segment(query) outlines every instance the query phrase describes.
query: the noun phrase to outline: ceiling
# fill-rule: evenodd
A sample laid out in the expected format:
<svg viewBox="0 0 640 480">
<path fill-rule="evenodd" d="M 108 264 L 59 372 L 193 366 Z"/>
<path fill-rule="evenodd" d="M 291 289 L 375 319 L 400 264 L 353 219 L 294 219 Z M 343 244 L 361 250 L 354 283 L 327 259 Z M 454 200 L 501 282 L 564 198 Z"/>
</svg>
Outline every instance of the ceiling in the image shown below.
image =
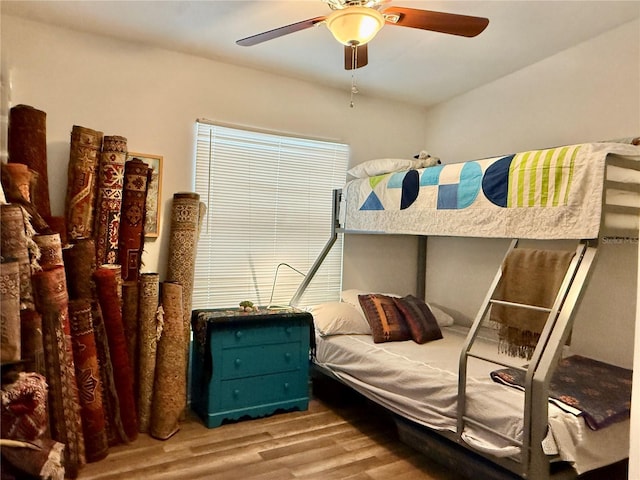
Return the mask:
<svg viewBox="0 0 640 480">
<path fill-rule="evenodd" d="M 394 0 L 392 5 L 485 17 L 491 19 L 488 28 L 474 39 L 390 25 L 386 25 L 369 44 L 369 64 L 355 73 L 360 94 L 409 102 L 428 107 L 504 76 L 632 20 L 640 16 L 640 1 L 527 0 L 523 1 Z M 351 73 L 343 69 L 343 49 L 323 24 L 251 47 L 236 46 L 235 40 L 271 29 L 330 13 L 330 7 L 321 0 L 195 1 L 89 1 L 51 1 L 1 0 L 2 13 L 78 30 L 156 46 L 349 90 L 352 82 Z"/>
</svg>

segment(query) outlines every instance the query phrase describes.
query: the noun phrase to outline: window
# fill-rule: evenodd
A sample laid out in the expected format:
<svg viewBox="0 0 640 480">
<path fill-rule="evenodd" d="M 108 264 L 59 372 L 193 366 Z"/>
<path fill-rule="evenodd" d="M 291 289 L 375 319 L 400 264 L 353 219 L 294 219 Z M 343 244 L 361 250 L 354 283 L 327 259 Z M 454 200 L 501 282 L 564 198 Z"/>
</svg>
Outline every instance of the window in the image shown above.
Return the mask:
<svg viewBox="0 0 640 480">
<path fill-rule="evenodd" d="M 343 186 L 348 163 L 349 147 L 343 144 L 231 128 L 198 121 L 197 126 L 196 176 L 195 189 L 208 209 L 202 224 L 197 254 L 192 308 L 232 307 L 248 299 L 258 305 L 288 305 L 303 278 L 330 237 L 332 216 L 332 190 Z M 338 300 L 342 274 L 342 240 L 340 236 L 299 302 L 301 306 Z"/>
</svg>

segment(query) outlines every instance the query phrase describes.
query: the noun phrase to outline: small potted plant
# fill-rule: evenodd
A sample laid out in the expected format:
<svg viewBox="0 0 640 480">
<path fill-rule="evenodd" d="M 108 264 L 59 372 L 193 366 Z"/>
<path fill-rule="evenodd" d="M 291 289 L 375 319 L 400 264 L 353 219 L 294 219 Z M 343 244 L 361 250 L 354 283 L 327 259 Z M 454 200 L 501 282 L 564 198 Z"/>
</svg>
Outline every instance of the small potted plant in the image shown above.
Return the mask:
<svg viewBox="0 0 640 480">
<path fill-rule="evenodd" d="M 241 302 L 240 301 L 239 307 L 240 305 L 240 310 L 246 312 L 251 312 L 256 311 L 258 310 L 251 301 L 246 300 Z"/>
</svg>

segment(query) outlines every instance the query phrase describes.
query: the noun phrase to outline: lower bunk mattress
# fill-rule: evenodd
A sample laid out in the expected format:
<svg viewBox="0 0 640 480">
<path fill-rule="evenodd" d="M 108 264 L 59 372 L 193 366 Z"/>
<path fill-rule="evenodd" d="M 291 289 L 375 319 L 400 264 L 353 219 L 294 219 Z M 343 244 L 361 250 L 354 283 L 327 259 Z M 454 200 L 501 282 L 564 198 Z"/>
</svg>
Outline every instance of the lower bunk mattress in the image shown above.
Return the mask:
<svg viewBox="0 0 640 480">
<path fill-rule="evenodd" d="M 464 326 L 442 327 L 443 339 L 420 345 L 412 341 L 375 343 L 371 335 L 350 335 L 316 336 L 316 351 L 314 362 L 321 368 L 366 397 L 392 412 L 420 425 L 439 431 L 456 432 L 459 355 L 468 331 Z M 579 474 L 628 458 L 630 420 L 619 421 L 599 430 L 591 430 L 581 416 L 566 411 L 549 402 L 548 433 L 543 443 L 543 451 L 552 458 L 569 462 Z M 498 368 L 495 364 L 470 359 L 468 366 L 467 401 L 467 415 L 504 434 L 522 441 L 523 429 L 524 394 L 519 390 L 494 382 L 489 374 Z M 466 426 L 462 439 L 475 450 L 498 457 L 518 457 L 521 449 L 499 436 L 477 427 Z M 488 333 L 477 340 L 473 352 L 497 356 L 497 341 Z"/>
</svg>

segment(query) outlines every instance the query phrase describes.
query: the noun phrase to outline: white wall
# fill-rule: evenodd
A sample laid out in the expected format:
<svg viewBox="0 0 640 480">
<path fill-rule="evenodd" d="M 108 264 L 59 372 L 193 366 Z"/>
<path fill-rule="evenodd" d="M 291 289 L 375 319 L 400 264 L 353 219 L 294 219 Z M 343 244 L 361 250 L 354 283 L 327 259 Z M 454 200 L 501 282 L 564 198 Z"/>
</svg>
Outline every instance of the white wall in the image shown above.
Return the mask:
<svg viewBox="0 0 640 480">
<path fill-rule="evenodd" d="M 70 133 L 74 124 L 102 131 L 107 135 L 127 136 L 129 151 L 163 155 L 162 214 L 160 238 L 145 245 L 144 269 L 165 275 L 170 203 L 173 193 L 192 189 L 195 119 L 202 118 L 341 141 L 351 145 L 351 163 L 358 163 L 377 156 L 408 155 L 421 149 L 425 127 L 423 110 L 409 105 L 371 99 L 360 93 L 353 109 L 349 108 L 349 90 L 330 89 L 295 80 L 186 55 L 57 28 L 2 15 L 2 71 L 11 81 L 11 103 L 31 105 L 47 113 L 47 138 L 52 210 L 54 215 L 63 215 Z M 406 264 L 414 259 L 415 246 L 410 239 L 385 239 L 382 246 L 399 251 Z M 356 269 L 367 264 L 357 250 L 353 261 Z M 406 278 L 403 272 L 386 277 L 389 282 Z M 355 250 L 347 239 L 345 249 L 347 258 Z M 413 276 L 409 288 L 414 289 Z"/>
<path fill-rule="evenodd" d="M 425 147 L 448 163 L 560 145 L 640 135 L 640 21 L 635 20 L 602 35 L 433 108 L 428 111 Z"/>
<path fill-rule="evenodd" d="M 638 41 L 640 26 L 637 20 L 431 109 L 427 113 L 426 148 L 443 159 L 446 163 L 558 145 L 640 135 L 640 45 Z M 637 250 L 632 243 L 612 244 L 605 243 L 591 284 L 580 311 L 580 321 L 576 327 L 575 343 L 577 350 L 590 351 L 592 355 L 629 368 L 632 362 L 636 282 L 635 269 Z M 479 290 L 495 272 L 507 243 L 501 240 L 429 239 L 427 287 L 428 298 L 460 312 L 467 319 L 474 317 L 485 292 Z M 591 330 L 595 335 L 588 335 L 580 330 Z"/>
<path fill-rule="evenodd" d="M 448 163 L 559 145 L 640 135 L 640 21 L 635 20 L 600 36 L 427 111 L 425 148 Z M 634 359 L 634 334 L 636 311 L 638 248 L 632 241 L 604 244 L 591 282 L 579 311 L 574 332 L 572 349 L 631 369 Z M 485 293 L 484 288 L 497 269 L 507 242 L 499 240 L 483 240 L 438 238 L 428 240 L 427 298 L 451 307 L 467 320 L 474 317 Z M 630 480 L 640 480 L 640 424 L 635 420 L 631 435 Z M 639 388 L 634 384 L 633 414 L 637 420 L 640 407 Z M 640 362 L 640 341 L 636 340 L 635 354 L 636 380 Z"/>
</svg>

